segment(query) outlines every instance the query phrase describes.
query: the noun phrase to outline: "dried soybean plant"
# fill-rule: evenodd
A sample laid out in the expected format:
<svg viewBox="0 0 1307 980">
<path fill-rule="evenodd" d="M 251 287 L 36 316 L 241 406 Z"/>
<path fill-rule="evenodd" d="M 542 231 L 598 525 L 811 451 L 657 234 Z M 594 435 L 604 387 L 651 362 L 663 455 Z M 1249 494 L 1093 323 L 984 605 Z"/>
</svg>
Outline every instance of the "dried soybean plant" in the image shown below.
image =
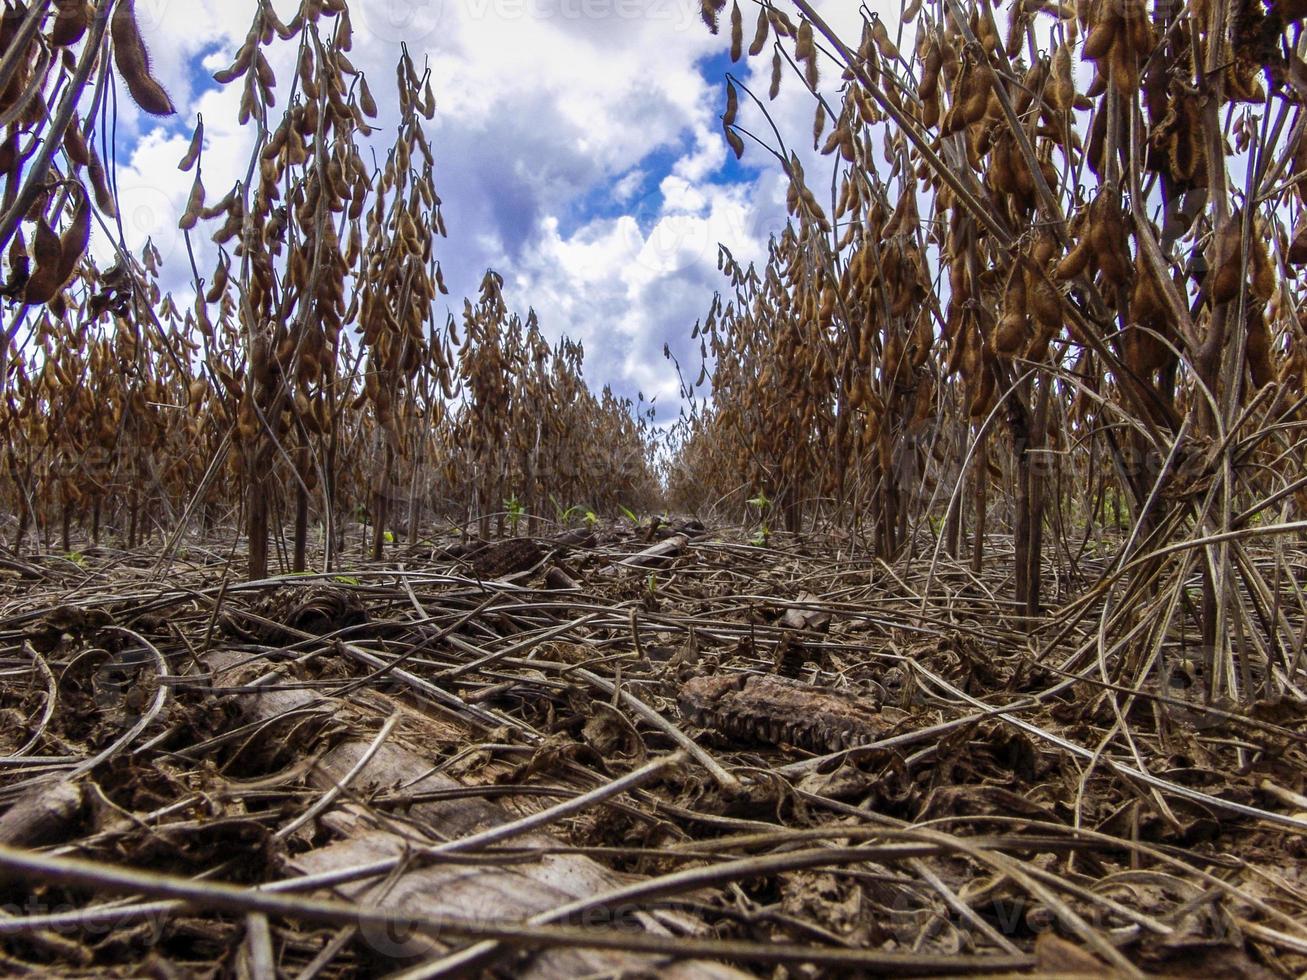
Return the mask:
<svg viewBox="0 0 1307 980">
<path fill-rule="evenodd" d="M 961 556 L 969 523 L 973 569 L 982 570 L 995 529 L 1012 534 L 1010 594 L 1025 617 L 1036 617 L 1049 600 L 1049 567 L 1082 590 L 1065 615 L 1103 617 L 1097 656 L 1122 684 L 1141 683 L 1177 643 L 1208 663 L 1209 696 L 1250 698 L 1300 684 L 1302 592 L 1284 551 L 1303 531 L 1303 346 L 1298 269 L 1307 256 L 1300 178 L 1307 151 L 1297 9 L 1246 0 L 1231 5 L 1087 0 L 1075 4 L 910 2 L 895 26 L 865 9 L 860 37 L 842 38 L 803 0 L 759 4 L 749 57 L 771 59 L 770 97 L 791 74 L 815 100 L 814 157 L 826 174 L 812 182 L 776 127 L 766 139 L 745 126 L 771 118 L 745 82 L 731 76 L 722 123 L 737 155 L 750 139 L 775 154 L 789 181 L 790 226 L 774 242 L 764 272 L 724 260 L 734 302 L 714 305 L 702 354 L 713 369 L 713 404 L 685 422 L 680 481 L 687 487 L 713 467 L 708 493 L 764 490 L 793 507 L 833 496 L 870 522 L 875 549 L 887 557 L 909 547 L 920 527 L 936 538 L 934 553 Z M 1084 552 L 1108 501 L 1129 511 L 1128 528 L 1095 563 Z M 732 57 L 745 57 L 744 13 L 733 3 L 728 20 Z M 725 19 L 726 0 L 704 0 L 704 18 L 713 30 Z"/>
<path fill-rule="evenodd" d="M 381 558 L 384 541 L 383 531 L 396 454 L 404 451 L 406 431 L 425 417 L 415 409 L 415 378 L 419 371 L 430 372 L 439 385 L 436 395 L 450 392 L 451 378 L 443 344 L 429 326 L 435 296 L 444 290 L 433 254 L 433 238 L 445 232 L 433 178 L 434 161 L 419 120 L 432 118 L 436 109 L 429 76 L 420 79 L 406 50 L 397 70 L 401 120 L 399 134 L 382 174 L 375 205 L 368 216 L 368 236 L 364 249 L 366 260 L 360 304 L 361 343 L 367 354 L 364 394 L 374 409 L 383 452 L 374 495 L 375 530 L 372 549 L 373 558 Z M 419 456 L 410 461 L 415 468 L 422 463 Z M 421 153 L 421 169 L 416 166 L 416 153 Z"/>
<path fill-rule="evenodd" d="M 177 308 L 155 285 L 161 259 L 157 249 L 148 242 L 138 258 L 124 251 L 120 226 L 107 228 L 117 250 L 116 261 L 103 271 L 84 259 L 92 225 L 92 201 L 103 221 L 117 222 L 117 203 L 103 161 L 103 123 L 112 110 L 113 65 L 135 101 L 154 114 L 172 113 L 168 97 L 151 75 L 132 4 L 45 4 L 26 10 L 8 8 L 3 21 L 7 44 L 3 68 L 7 80 L 6 199 L 8 208 L 5 296 L 10 300 L 0 373 L 6 438 L 6 501 L 19 516 L 15 542 L 20 546 L 31 519 L 48 534 L 52 520 L 61 525 L 61 544 L 68 551 L 72 518 L 89 519 L 91 541 L 97 541 L 105 500 L 126 501 L 128 545 L 134 545 L 180 483 L 205 422 L 201 416 L 179 419 L 195 389 L 189 357 L 194 345 L 177 327 Z M 46 103 L 58 94 L 58 109 Z"/>
<path fill-rule="evenodd" d="M 581 509 L 612 513 L 619 507 L 643 509 L 653 506 L 661 496 L 654 464 L 657 442 L 650 412 L 640 413 L 630 399 L 620 399 L 606 387 L 597 398 L 582 379 L 583 347 L 564 337 L 551 350 L 533 310 L 528 312 L 525 323 L 508 309 L 502 292 L 503 278 L 491 270 L 483 279 L 477 304 L 465 301 L 458 367 L 463 399 L 456 405 L 441 454 L 445 484 L 463 504 L 463 522 L 476 518 L 481 536 L 489 536 L 493 520 L 502 535 L 505 519 L 519 510 L 528 517 L 528 530 L 538 526 L 541 515 L 551 511 L 555 520 Z M 456 338 L 459 330 L 451 323 L 449 332 Z"/>
<path fill-rule="evenodd" d="M 257 579 L 267 574 L 269 541 L 288 507 L 293 513 L 292 569 L 306 567 L 310 517 L 314 510 L 324 526 L 322 562 L 332 566 L 347 501 L 370 510 L 375 528 L 374 551 L 379 554 L 396 457 L 423 440 L 409 438 L 413 420 L 439 410 L 440 390 L 449 386 L 442 345 L 429 330 L 437 288 L 443 291 L 431 241 L 444 230 L 433 180 L 434 160 L 422 126 L 436 110 L 428 78 L 420 77 L 406 50 L 398 65 L 400 123 L 384 168 L 374 174 L 364 162 L 360 143 L 373 133 L 378 109 L 367 80 L 348 58 L 353 30 L 346 5 L 305 2 L 289 23 L 282 23 L 270 6 L 262 4 L 232 65 L 215 76 L 222 84 L 242 84 L 241 120 L 255 122 L 259 135 L 247 177 L 211 207 L 204 206 L 202 123 L 197 127 L 182 169 L 195 169 L 193 192 L 181 226 L 189 233 L 200 219 L 224 219 L 212 236 L 220 249 L 209 284 L 198 282 L 195 315 L 224 415 L 236 421 L 226 453 L 226 472 L 245 488 L 244 521 L 249 541 L 249 574 Z M 297 40 L 295 72 L 280 121 L 272 120 L 276 80 L 265 46 Z M 367 454 L 369 474 L 361 476 L 345 448 Z M 207 309 L 218 304 L 219 333 Z M 232 360 L 233 338 L 245 357 Z M 437 380 L 434 396 L 426 376 Z M 420 410 L 413 399 L 423 391 Z"/>
<path fill-rule="evenodd" d="M 132 548 L 161 531 L 166 558 L 195 523 L 207 534 L 235 523 L 246 531 L 249 576 L 266 577 L 275 545 L 282 568 L 303 571 L 310 561 L 310 528 L 322 526 L 320 563 L 332 568 L 356 517 L 369 521 L 373 556 L 405 521 L 411 543 L 439 498 L 465 515 L 491 515 L 521 493 L 534 523 L 551 499 L 598 507 L 652 505 L 657 495 L 650 420 L 607 392 L 596 398 L 581 377 L 581 347 L 564 340 L 551 351 L 533 317 L 509 327 L 504 309 L 471 330 L 460 352 L 436 306 L 445 288 L 433 241 L 445 232 L 426 127 L 436 108 L 430 78 L 404 49 L 397 65 L 398 118 L 381 166 L 363 162 L 379 147 L 378 106 L 367 79 L 352 63 L 350 10 L 339 0 L 304 0 L 288 22 L 262 2 L 231 64 L 214 75 L 219 84 L 239 87 L 240 122 L 256 133 L 246 175 L 218 196 L 205 187 L 205 127 L 199 118 L 179 168 L 193 180 L 179 223 L 191 261 L 194 297 L 180 302 L 159 289 L 162 257 L 150 242 L 135 256 L 125 248 L 105 145 L 117 80 L 148 113 L 171 113 L 169 98 L 154 78 L 132 3 L 46 3 L 26 9 L 7 6 L 0 27 L 7 45 L 0 70 L 5 191 L 3 295 L 9 300 L 0 365 L 0 418 L 4 433 L 0 503 L 16 519 L 12 540 L 21 549 L 35 527 L 42 545 L 73 553 L 77 528 L 96 544 L 106 526 Z M 113 246 L 113 263 L 103 269 L 84 256 L 96 222 Z"/>
<path fill-rule="evenodd" d="M 122 528 L 128 548 L 137 546 L 154 528 L 171 526 L 185 507 L 214 444 L 215 430 L 206 381 L 195 372 L 195 345 L 171 296 L 160 294 L 157 282 L 159 251 L 147 243 L 138 260 L 130 256 L 101 273 L 86 266 L 63 295 L 63 316 L 47 309 L 33 318 L 30 334 L 10 365 L 10 381 L 0 413 L 7 437 L 3 467 L 7 477 L 4 499 L 18 518 L 14 544 L 19 549 L 31 523 L 41 531 L 48 548 L 50 527 L 58 525 L 61 550 L 70 553 L 72 524 L 82 525 L 90 542 L 98 545 L 103 517 Z M 137 309 L 150 311 L 143 330 Z"/>
</svg>

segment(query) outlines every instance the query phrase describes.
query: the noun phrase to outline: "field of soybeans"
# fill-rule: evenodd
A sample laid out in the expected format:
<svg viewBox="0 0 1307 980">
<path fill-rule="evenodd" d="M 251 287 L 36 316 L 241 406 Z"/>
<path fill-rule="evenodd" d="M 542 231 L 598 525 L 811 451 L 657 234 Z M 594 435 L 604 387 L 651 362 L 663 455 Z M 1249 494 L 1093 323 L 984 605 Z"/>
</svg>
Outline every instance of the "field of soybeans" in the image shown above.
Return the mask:
<svg viewBox="0 0 1307 980">
<path fill-rule="evenodd" d="M 156 76 L 134 0 L 3 0 L 0 40 L 0 976 L 161 978 L 708 977 L 1304 977 L 1307 967 L 1307 2 L 1296 0 L 910 0 L 900 9 L 863 7 L 860 32 L 836 31 L 810 0 L 702 0 L 701 24 L 733 66 L 720 83 L 720 138 L 734 155 L 785 177 L 788 217 L 757 262 L 718 248 L 719 281 L 686 331 L 696 360 L 665 358 L 682 394 L 672 418 L 588 380 L 583 349 L 506 300 L 505 270 L 487 270 L 474 296 L 450 298 L 444 275 L 438 89 L 425 56 L 404 46 L 392 76 L 368 77 L 349 58 L 362 0 L 259 1 L 243 44 L 211 83 L 239 95 L 240 122 L 258 133 L 241 181 L 206 188 L 203 120 L 178 165 L 193 187 L 175 223 L 190 281 L 167 289 L 159 249 L 125 247 L 110 128 L 123 101 L 160 120 L 180 115 Z M 810 131 L 771 112 L 782 90 L 811 106 Z"/>
</svg>

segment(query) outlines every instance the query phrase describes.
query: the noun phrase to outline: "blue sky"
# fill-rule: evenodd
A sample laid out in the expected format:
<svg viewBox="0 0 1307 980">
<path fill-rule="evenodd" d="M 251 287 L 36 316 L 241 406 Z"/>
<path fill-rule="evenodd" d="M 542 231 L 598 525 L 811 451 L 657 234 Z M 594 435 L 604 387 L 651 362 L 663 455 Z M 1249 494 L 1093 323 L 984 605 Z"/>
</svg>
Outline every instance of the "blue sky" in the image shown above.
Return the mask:
<svg viewBox="0 0 1307 980">
<path fill-rule="evenodd" d="M 379 146 L 388 142 L 395 123 L 394 67 L 404 40 L 418 64 L 429 61 L 439 110 L 429 129 L 449 237 L 437 246 L 455 315 L 489 267 L 503 274 L 509 302 L 523 314 L 533 305 L 548 335 L 568 334 L 586 345 L 586 375 L 593 387 L 610 384 L 621 394 L 659 395 L 660 406 L 675 406 L 676 375 L 661 353 L 665 342 L 691 365 L 689 331 L 724 281 L 715 268 L 719 241 L 743 260 L 763 257 L 767 238 L 784 224 L 784 188 L 772 158 L 754 147 L 737 163 L 721 135 L 728 38 L 709 34 L 699 18 L 699 0 L 352 0 L 354 43 L 349 58 L 366 73 L 381 110 Z M 227 64 L 249 28 L 255 0 L 208 4 L 195 0 L 137 0 L 138 15 L 159 75 L 179 109 L 179 118 L 163 125 L 122 103 L 119 122 L 119 186 L 130 245 L 152 236 L 165 258 L 165 282 L 183 306 L 192 299 L 184 243 L 174 225 L 190 187 L 190 176 L 176 171 L 198 111 L 207 123 L 203 178 L 211 201 L 221 196 L 246 169 L 253 129 L 235 124 L 239 86 L 220 89 L 209 75 Z M 812 99 L 792 84 L 775 109 L 783 130 L 800 145 L 811 125 Z M 295 44 L 277 42 L 266 51 L 279 79 L 290 79 Z M 200 271 L 212 270 L 215 252 L 201 234 Z M 767 55 L 735 71 L 768 73 Z M 282 19 L 289 19 L 293 3 L 274 0 Z"/>
</svg>

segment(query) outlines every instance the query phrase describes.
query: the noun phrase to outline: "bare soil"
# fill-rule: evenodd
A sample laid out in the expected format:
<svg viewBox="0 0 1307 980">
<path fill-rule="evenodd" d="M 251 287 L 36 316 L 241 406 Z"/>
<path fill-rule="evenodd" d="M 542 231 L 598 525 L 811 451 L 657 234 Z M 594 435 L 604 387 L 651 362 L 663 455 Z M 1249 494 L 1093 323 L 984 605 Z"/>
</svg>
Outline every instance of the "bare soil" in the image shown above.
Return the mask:
<svg viewBox="0 0 1307 980">
<path fill-rule="evenodd" d="M 480 544 L 446 538 L 394 548 L 383 564 L 348 558 L 339 570 L 244 583 L 231 542 L 190 543 L 165 563 L 156 552 L 87 548 L 70 556 L 5 556 L 0 568 L 0 973 L 72 976 L 793 976 L 1011 974 L 1297 976 L 1307 969 L 1307 706 L 1287 700 L 1208 704 L 1201 657 L 1175 637 L 1163 686 L 1132 691 L 1091 651 L 1098 618 L 1085 604 L 1028 621 L 1005 602 L 1011 545 L 995 538 L 984 577 L 936 557 L 927 541 L 894 568 L 871 558 L 846 535 L 768 538 L 690 523 L 581 529 Z"/>
</svg>

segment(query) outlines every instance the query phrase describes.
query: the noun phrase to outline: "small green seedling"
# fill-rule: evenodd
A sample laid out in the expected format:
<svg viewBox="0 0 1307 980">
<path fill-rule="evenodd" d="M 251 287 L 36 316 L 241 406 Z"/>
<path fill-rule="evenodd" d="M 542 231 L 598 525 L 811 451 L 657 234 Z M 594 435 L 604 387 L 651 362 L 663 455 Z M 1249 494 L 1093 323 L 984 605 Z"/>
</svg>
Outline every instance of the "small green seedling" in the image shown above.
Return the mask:
<svg viewBox="0 0 1307 980">
<path fill-rule="evenodd" d="M 510 524 L 512 533 L 515 535 L 520 521 L 525 512 L 524 507 L 514 494 L 503 502 Z"/>
<path fill-rule="evenodd" d="M 333 577 L 333 581 L 340 584 L 355 586 L 362 585 L 359 579 L 353 576 L 347 575 L 337 575 Z"/>
<path fill-rule="evenodd" d="M 550 498 L 554 504 L 558 517 L 558 523 L 565 525 L 570 525 L 574 517 L 581 515 L 584 522 L 592 531 L 599 521 L 597 515 L 594 511 L 576 503 L 564 509 L 559 501 L 551 493 Z"/>
<path fill-rule="evenodd" d="M 388 544 L 394 544 L 395 538 L 392 532 L 388 531 L 383 531 L 383 540 Z"/>
<path fill-rule="evenodd" d="M 640 523 L 638 516 L 630 509 L 624 506 L 618 505 L 621 511 L 634 526 L 638 527 Z"/>
<path fill-rule="evenodd" d="M 87 560 L 85 556 L 79 551 L 74 550 L 68 552 L 63 555 L 64 558 L 81 568 L 85 568 Z"/>
</svg>

